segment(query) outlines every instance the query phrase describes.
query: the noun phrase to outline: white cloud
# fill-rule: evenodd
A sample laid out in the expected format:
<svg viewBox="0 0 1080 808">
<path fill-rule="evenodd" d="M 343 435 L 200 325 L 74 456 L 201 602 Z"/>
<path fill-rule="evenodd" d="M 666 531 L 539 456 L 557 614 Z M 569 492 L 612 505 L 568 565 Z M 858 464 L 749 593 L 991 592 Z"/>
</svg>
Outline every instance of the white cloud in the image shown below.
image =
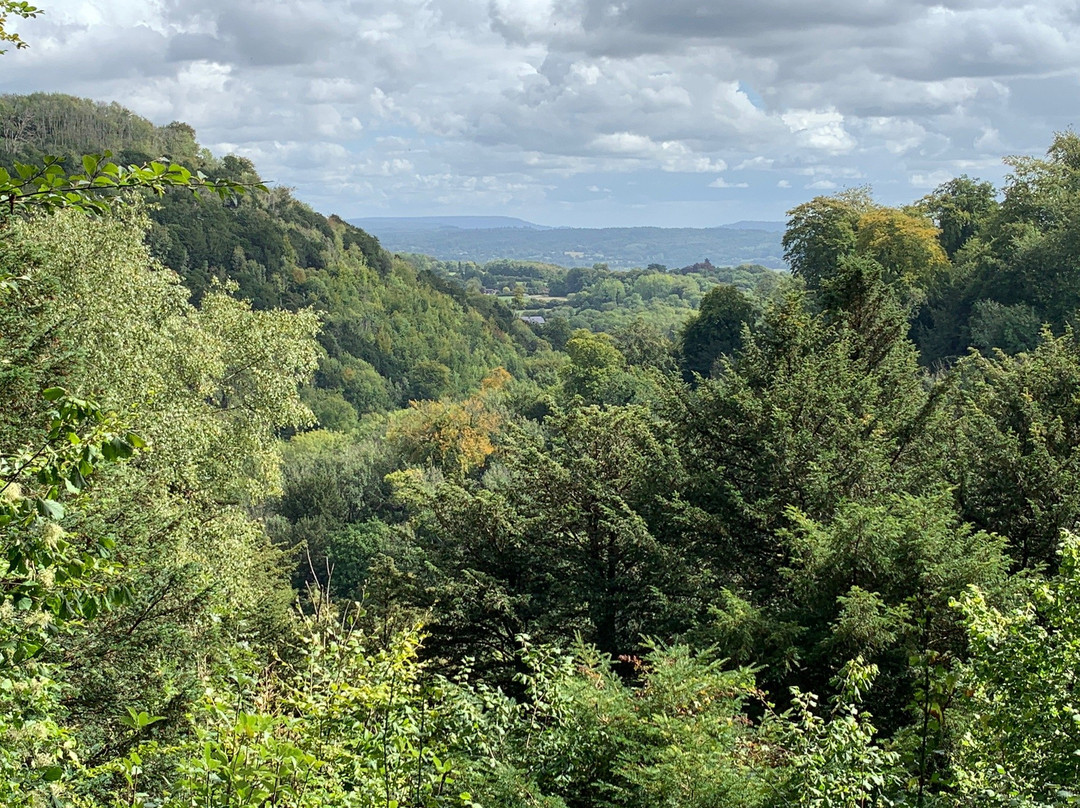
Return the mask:
<svg viewBox="0 0 1080 808">
<path fill-rule="evenodd" d="M 924 189 L 933 189 L 955 177 L 956 173 L 946 170 L 939 170 L 927 173 L 917 173 L 910 175 L 909 182 L 913 188 Z"/>
<path fill-rule="evenodd" d="M 726 170 L 727 166 L 724 160 L 696 153 L 684 143 L 677 141 L 655 142 L 649 136 L 628 132 L 599 135 L 592 140 L 590 145 L 593 152 L 602 155 L 618 158 L 629 158 L 638 163 L 646 163 L 667 172 L 694 173 L 717 172 Z"/>
<path fill-rule="evenodd" d="M 750 187 L 748 183 L 745 182 L 731 183 L 722 178 L 721 176 L 710 182 L 708 187 L 715 188 L 721 188 L 725 189 L 730 188 L 746 188 Z"/>
<path fill-rule="evenodd" d="M 354 0 L 49 0 L 45 16 L 18 24 L 31 48 L 3 56 L 6 92 L 60 91 L 125 103 L 159 123 L 186 119 L 206 144 L 225 144 L 257 157 L 261 169 L 318 205 L 350 214 L 381 206 L 403 214 L 426 207 L 501 205 L 541 221 L 588 197 L 617 225 L 621 214 L 694 217 L 704 226 L 726 209 L 736 218 L 780 218 L 791 199 L 789 177 L 805 176 L 812 192 L 870 180 L 893 204 L 911 200 L 903 195 L 960 170 L 1001 179 L 1000 154 L 1042 152 L 1054 132 L 1077 122 L 1068 99 L 1080 84 L 1080 19 L 1073 0 L 1048 0 L 1023 6 L 1001 0 L 869 0 L 855 5 L 845 0 L 764 0 L 723 4 L 685 0 Z M 721 174 L 729 168 L 758 172 L 736 208 L 708 208 L 698 174 Z M 641 196 L 628 197 L 623 183 L 637 175 Z"/>
<path fill-rule="evenodd" d="M 844 116 L 835 110 L 793 110 L 782 114 L 781 118 L 802 145 L 831 154 L 841 154 L 852 150 L 856 145 L 856 140 L 844 129 Z"/>
<path fill-rule="evenodd" d="M 771 168 L 776 161 L 772 158 L 766 157 L 759 155 L 752 158 L 746 159 L 735 166 L 735 170 L 746 170 L 750 169 L 757 170 L 763 170 Z"/>
</svg>

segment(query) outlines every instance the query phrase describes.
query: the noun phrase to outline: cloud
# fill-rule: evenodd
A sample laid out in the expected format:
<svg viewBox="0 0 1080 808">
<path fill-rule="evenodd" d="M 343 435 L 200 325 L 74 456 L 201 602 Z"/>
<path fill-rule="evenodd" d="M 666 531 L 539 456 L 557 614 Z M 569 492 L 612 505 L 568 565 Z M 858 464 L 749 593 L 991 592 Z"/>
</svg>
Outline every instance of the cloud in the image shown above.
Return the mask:
<svg viewBox="0 0 1080 808">
<path fill-rule="evenodd" d="M 722 178 L 721 176 L 710 182 L 708 187 L 715 188 L 721 188 L 725 189 L 732 188 L 750 188 L 749 183 L 745 182 L 731 183 Z"/>
<path fill-rule="evenodd" d="M 844 116 L 834 110 L 817 111 L 813 110 L 794 110 L 782 114 L 781 118 L 802 145 L 831 154 L 840 154 L 853 150 L 857 141 L 844 129 Z"/>
<path fill-rule="evenodd" d="M 619 132 L 596 136 L 589 144 L 590 150 L 597 154 L 618 160 L 630 160 L 637 166 L 644 164 L 654 166 L 668 172 L 697 173 L 724 171 L 728 167 L 723 160 L 696 153 L 683 142 L 675 141 L 656 142 L 647 136 L 630 132 Z"/>
<path fill-rule="evenodd" d="M 772 158 L 766 157 L 760 155 L 742 161 L 734 168 L 737 170 L 760 169 L 770 169 L 776 161 Z"/>
<path fill-rule="evenodd" d="M 911 187 L 919 189 L 933 189 L 947 182 L 955 176 L 952 172 L 942 170 L 938 170 L 927 173 L 917 173 L 911 175 L 909 180 Z"/>
<path fill-rule="evenodd" d="M 299 196 L 327 209 L 358 215 L 375 208 L 403 214 L 512 209 L 530 219 L 574 223 L 573 205 L 592 198 L 591 215 L 617 225 L 623 216 L 654 215 L 657 223 L 712 225 L 718 216 L 780 218 L 791 201 L 787 177 L 804 176 L 812 192 L 869 180 L 888 203 L 905 203 L 918 183 L 965 171 L 1000 181 L 1002 153 L 1039 153 L 1056 131 L 1077 122 L 1065 99 L 1080 90 L 1080 19 L 1073 0 L 1052 0 L 1021 6 L 1002 0 L 866 0 L 855 5 L 845 0 L 732 0 L 723 4 L 684 0 L 355 0 L 49 0 L 43 17 L 19 25 L 32 48 L 3 57 L 7 92 L 59 91 L 124 103 L 161 124 L 178 118 L 196 126 L 203 144 L 255 156 L 264 174 L 296 188 Z M 698 174 L 722 174 L 730 167 L 747 175 L 711 187 L 747 187 L 736 208 L 705 190 Z M 630 180 L 651 202 L 629 194 Z M 601 198 L 587 186 L 614 189 Z"/>
</svg>

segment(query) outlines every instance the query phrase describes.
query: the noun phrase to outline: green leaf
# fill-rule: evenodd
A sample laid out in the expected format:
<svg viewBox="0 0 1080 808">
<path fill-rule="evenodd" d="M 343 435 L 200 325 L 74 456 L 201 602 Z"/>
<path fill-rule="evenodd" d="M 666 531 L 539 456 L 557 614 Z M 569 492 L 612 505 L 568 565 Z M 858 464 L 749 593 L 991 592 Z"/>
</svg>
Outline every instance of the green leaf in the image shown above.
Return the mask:
<svg viewBox="0 0 1080 808">
<path fill-rule="evenodd" d="M 115 457 L 123 459 L 132 457 L 134 453 L 134 447 L 125 439 L 118 436 L 109 440 L 108 443 L 113 449 L 115 453 Z"/>
<path fill-rule="evenodd" d="M 66 390 L 59 387 L 50 387 L 42 391 L 42 397 L 49 401 L 56 401 L 62 398 L 66 395 Z"/>
<path fill-rule="evenodd" d="M 61 504 L 51 499 L 38 499 L 36 504 L 39 515 L 43 517 L 58 521 L 64 518 L 65 510 Z"/>
<path fill-rule="evenodd" d="M 63 775 L 63 769 L 59 766 L 50 766 L 43 770 L 42 775 L 43 779 L 47 782 L 55 782 L 60 780 Z"/>
</svg>

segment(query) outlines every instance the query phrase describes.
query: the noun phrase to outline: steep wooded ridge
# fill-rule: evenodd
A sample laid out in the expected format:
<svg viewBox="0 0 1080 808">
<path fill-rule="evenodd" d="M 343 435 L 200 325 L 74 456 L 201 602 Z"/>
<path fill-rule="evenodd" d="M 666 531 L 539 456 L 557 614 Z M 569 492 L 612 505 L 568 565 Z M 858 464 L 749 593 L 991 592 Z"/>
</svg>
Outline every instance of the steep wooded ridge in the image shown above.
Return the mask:
<svg viewBox="0 0 1080 808">
<path fill-rule="evenodd" d="M 144 200 L 131 190 L 108 212 L 0 208 L 0 805 L 173 808 L 421 808 L 684 808 L 1073 806 L 1080 775 L 1080 721 L 1074 684 L 1080 657 L 1080 435 L 1080 137 L 1056 135 L 1045 159 L 1019 158 L 1002 190 L 962 176 L 903 209 L 878 205 L 865 190 L 817 198 L 793 209 L 782 241 L 791 275 L 757 267 L 651 266 L 629 273 L 505 260 L 481 265 L 389 256 L 366 232 L 315 213 L 282 190 L 201 201 L 182 191 Z M 113 151 L 129 162 L 161 157 L 250 186 L 259 176 L 247 160 L 206 154 L 184 124 L 156 127 L 118 106 L 44 95 L 0 98 L 1 162 L 32 162 L 43 152 Z M 532 331 L 501 299 L 546 319 Z"/>
<path fill-rule="evenodd" d="M 236 295 L 252 302 L 255 309 L 312 307 L 324 317 L 319 339 L 324 351 L 314 386 L 304 394 L 324 425 L 341 428 L 355 422 L 359 414 L 402 406 L 409 400 L 462 394 L 476 387 L 489 369 L 501 365 L 518 370 L 522 352 L 537 341 L 533 334 L 497 301 L 463 294 L 449 295 L 445 284 L 386 253 L 373 236 L 334 217 L 323 217 L 279 187 L 269 194 L 255 194 L 223 203 L 171 192 L 151 206 L 148 242 L 154 255 L 179 275 L 197 303 L 213 283 L 236 283 Z M 198 145 L 193 128 L 177 121 L 161 128 L 119 106 L 56 94 L 0 97 L 0 124 L 3 135 L 0 164 L 10 166 L 48 154 L 66 157 L 76 164 L 80 155 L 108 150 L 122 163 L 139 163 L 162 158 L 215 177 L 251 184 L 261 181 L 251 161 L 230 155 L 219 160 Z"/>
</svg>

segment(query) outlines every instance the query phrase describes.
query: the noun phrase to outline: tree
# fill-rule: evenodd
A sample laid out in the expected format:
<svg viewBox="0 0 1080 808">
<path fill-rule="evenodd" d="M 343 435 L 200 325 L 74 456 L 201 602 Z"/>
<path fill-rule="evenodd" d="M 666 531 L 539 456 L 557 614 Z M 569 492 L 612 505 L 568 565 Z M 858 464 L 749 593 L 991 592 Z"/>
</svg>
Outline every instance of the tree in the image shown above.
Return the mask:
<svg viewBox="0 0 1080 808">
<path fill-rule="evenodd" d="M 782 240 L 784 255 L 794 275 L 803 278 L 810 289 L 816 288 L 832 273 L 840 259 L 856 250 L 856 236 L 860 218 L 875 206 L 866 189 L 856 189 L 830 197 L 818 197 L 789 211 L 788 225 Z"/>
<path fill-rule="evenodd" d="M 1080 352 L 1075 335 L 1069 331 L 1057 339 L 1045 331 L 1040 345 L 1030 353 L 1009 357 L 999 353 L 991 357 L 969 356 L 955 369 L 959 380 L 949 397 L 953 449 L 947 471 L 965 520 L 1008 538 L 1010 552 L 1017 567 L 1054 567 L 1061 529 L 1072 529 L 1080 518 L 1080 411 Z"/>
<path fill-rule="evenodd" d="M 495 449 L 493 440 L 503 425 L 504 419 L 497 406 L 499 392 L 509 379 L 509 374 L 499 367 L 485 378 L 481 391 L 460 402 L 442 401 L 411 401 L 409 409 L 392 415 L 386 439 L 397 445 L 403 456 L 411 463 L 427 465 L 432 464 L 461 477 L 482 466 Z"/>
<path fill-rule="evenodd" d="M 939 240 L 949 259 L 953 259 L 964 245 L 979 233 L 997 208 L 996 191 L 991 183 L 978 181 L 964 174 L 939 186 L 931 193 L 918 202 L 917 206 L 932 219 L 940 231 Z"/>
<path fill-rule="evenodd" d="M 700 622 L 698 635 L 704 643 L 722 642 L 722 652 L 741 660 L 770 663 L 761 676 L 766 683 L 788 682 L 787 673 L 812 636 L 787 608 L 792 602 L 783 571 L 793 560 L 787 536 L 797 512 L 828 525 L 852 502 L 875 504 L 889 494 L 921 495 L 942 490 L 941 466 L 942 390 L 927 387 L 912 344 L 907 339 L 907 319 L 892 290 L 880 278 L 880 267 L 866 259 L 847 259 L 822 293 L 844 304 L 814 312 L 803 293 L 793 293 L 767 307 L 739 354 L 722 362 L 717 373 L 693 390 L 673 389 L 666 418 L 678 428 L 678 442 L 688 479 L 679 499 L 688 505 L 684 515 L 698 539 L 692 543 L 696 563 L 713 575 L 713 619 Z M 815 689 L 827 682 L 819 667 L 813 667 Z"/>
<path fill-rule="evenodd" d="M 225 620 L 253 627 L 282 621 L 289 595 L 263 531 L 247 510 L 274 489 L 279 481 L 274 437 L 280 428 L 303 425 L 309 416 L 297 397 L 297 386 L 314 369 L 316 318 L 310 313 L 259 312 L 217 290 L 196 310 L 174 276 L 152 262 L 143 241 L 145 221 L 137 216 L 92 218 L 60 211 L 51 217 L 9 218 L 0 255 L 0 266 L 19 265 L 22 276 L 0 302 L 0 350 L 8 361 L 0 372 L 4 403 L 0 410 L 0 446 L 44 445 L 53 408 L 95 399 L 102 414 L 141 436 L 152 449 L 103 474 L 100 486 L 87 487 L 49 539 L 53 560 L 77 561 L 100 545 L 116 564 L 103 579 L 95 572 L 81 598 L 88 605 L 98 586 L 121 587 L 128 595 L 126 602 L 97 610 L 92 628 L 56 633 L 40 652 L 40 663 L 50 665 L 48 688 L 65 687 L 61 779 L 76 778 L 81 765 L 99 765 L 123 756 L 134 737 L 119 721 L 132 704 L 163 718 L 153 729 L 158 735 L 184 734 L 183 713 L 199 691 L 199 662 L 226 650 L 217 632 Z M 34 538 L 34 528 L 4 530 L 5 552 Z M 100 451 L 133 453 L 134 440 L 119 432 Z M 78 430 L 79 444 L 59 436 L 79 453 L 96 445 L 96 437 Z M 74 486 L 87 470 L 81 457 L 63 476 Z M 42 398 L 31 391 L 61 387 L 70 393 Z M 40 719 L 57 721 L 62 714 L 42 705 Z M 64 574 L 75 577 L 74 566 L 63 566 Z"/>
<path fill-rule="evenodd" d="M 710 375 L 716 361 L 722 357 L 735 355 L 742 346 L 744 328 L 754 325 L 758 312 L 751 299 L 733 286 L 722 284 L 707 292 L 701 301 L 697 315 L 686 320 L 679 337 L 680 365 L 685 378 L 690 382 L 695 374 L 705 377 Z"/>
<path fill-rule="evenodd" d="M 676 486 L 679 472 L 678 456 L 643 407 L 583 407 L 549 415 L 544 424 L 547 441 L 529 429 L 508 430 L 480 482 L 412 473 L 396 475 L 401 501 L 407 505 L 423 567 L 405 558 L 424 590 L 419 603 L 434 608 L 429 647 L 436 656 L 450 661 L 483 656 L 480 666 L 504 668 L 508 660 L 492 658 L 490 648 L 512 653 L 520 633 L 568 642 L 577 632 L 608 654 L 633 653 L 642 636 L 680 619 L 676 605 L 694 572 L 667 539 L 671 534 L 665 499 Z"/>
<path fill-rule="evenodd" d="M 561 375 L 565 392 L 569 397 L 578 396 L 590 403 L 608 402 L 625 404 L 632 392 L 626 389 L 625 359 L 607 334 L 595 334 L 583 329 L 576 330 L 566 344 L 565 350 L 571 362 L 562 369 Z"/>
<path fill-rule="evenodd" d="M 883 267 L 885 280 L 904 290 L 906 296 L 921 295 L 948 266 L 948 258 L 938 242 L 939 230 L 931 221 L 918 214 L 901 210 L 880 207 L 865 212 L 858 220 L 855 248 L 860 255 L 871 258 Z"/>
<path fill-rule="evenodd" d="M 845 665 L 833 683 L 839 694 L 834 699 L 828 718 L 817 715 L 817 696 L 795 689 L 793 693 L 794 708 L 773 729 L 788 756 L 784 766 L 778 767 L 779 782 L 771 805 L 813 808 L 862 808 L 891 805 L 893 796 L 899 791 L 902 779 L 898 753 L 878 742 L 872 716 L 859 706 L 878 673 L 877 667 L 857 657 Z"/>
<path fill-rule="evenodd" d="M 649 368 L 661 371 L 671 371 L 675 365 L 673 355 L 674 346 L 671 340 L 641 317 L 637 317 L 628 324 L 616 330 L 612 335 L 617 348 L 624 357 L 631 368 Z"/>
<path fill-rule="evenodd" d="M 950 492 L 943 490 L 922 496 L 892 495 L 876 501 L 843 503 L 829 522 L 810 520 L 793 508 L 790 513 L 794 527 L 784 533 L 788 565 L 783 573 L 788 593 L 776 606 L 775 620 L 801 626 L 795 655 L 810 673 L 808 678 L 814 688 L 824 688 L 831 668 L 840 660 L 860 657 L 876 665 L 884 675 L 873 695 L 876 711 L 890 732 L 910 720 L 911 702 L 929 698 L 924 680 L 937 672 L 924 670 L 926 664 L 946 672 L 965 656 L 966 644 L 958 616 L 948 608 L 950 600 L 974 584 L 996 600 L 1003 594 L 1008 565 L 1004 539 L 961 522 Z M 945 744 L 941 733 L 927 740 L 927 763 Z M 946 708 L 938 698 L 938 714 Z"/>
<path fill-rule="evenodd" d="M 410 400 L 418 401 L 439 399 L 449 391 L 451 374 L 450 368 L 440 362 L 429 360 L 420 360 L 409 372 L 409 381 L 408 396 Z"/>
</svg>

